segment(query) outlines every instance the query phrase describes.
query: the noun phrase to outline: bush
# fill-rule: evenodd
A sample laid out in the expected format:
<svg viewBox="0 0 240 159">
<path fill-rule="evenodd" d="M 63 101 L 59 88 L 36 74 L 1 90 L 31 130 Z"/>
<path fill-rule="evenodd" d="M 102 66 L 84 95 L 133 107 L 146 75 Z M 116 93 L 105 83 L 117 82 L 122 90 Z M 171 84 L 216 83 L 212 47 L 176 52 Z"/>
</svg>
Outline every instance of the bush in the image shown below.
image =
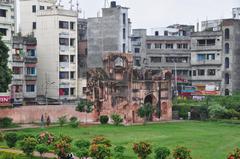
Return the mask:
<svg viewBox="0 0 240 159">
<path fill-rule="evenodd" d="M 99 144 L 106 145 L 108 147 L 112 146 L 111 145 L 110 140 L 107 139 L 101 136 L 98 136 L 94 138 L 93 139 L 91 144 L 93 145 L 97 145 Z"/>
<path fill-rule="evenodd" d="M 148 155 L 152 153 L 151 146 L 149 143 L 144 142 L 140 142 L 138 143 L 134 143 L 133 147 L 133 151 L 137 154 L 140 159 L 146 159 Z"/>
<path fill-rule="evenodd" d="M 123 120 L 119 114 L 113 114 L 112 113 L 111 118 L 113 121 L 114 125 L 118 126 L 119 125 L 123 122 Z"/>
<path fill-rule="evenodd" d="M 71 117 L 70 120 L 70 124 L 72 128 L 76 128 L 80 125 L 79 124 L 77 117 Z"/>
<path fill-rule="evenodd" d="M 70 122 L 75 122 L 79 119 L 78 118 L 73 116 L 73 117 L 70 118 Z"/>
<path fill-rule="evenodd" d="M 38 154 L 42 155 L 40 156 L 43 157 L 43 154 L 49 152 L 49 151 L 48 147 L 44 144 L 38 144 L 36 147 L 36 151 L 40 153 Z"/>
<path fill-rule="evenodd" d="M 208 111 L 209 109 L 209 114 L 212 119 L 224 119 L 224 116 L 227 110 L 226 108 L 218 104 L 213 105 L 209 106 Z"/>
<path fill-rule="evenodd" d="M 170 150 L 168 148 L 164 147 L 159 147 L 155 149 L 155 159 L 166 159 L 170 154 Z"/>
<path fill-rule="evenodd" d="M 109 117 L 107 115 L 104 115 L 100 116 L 100 123 L 103 124 L 107 124 L 109 120 Z"/>
<path fill-rule="evenodd" d="M 191 155 L 190 154 L 190 150 L 189 150 L 185 147 L 176 147 L 178 148 L 174 149 L 173 154 L 174 159 L 192 159 Z"/>
<path fill-rule="evenodd" d="M 55 141 L 55 137 L 52 133 L 46 132 L 41 132 L 37 137 L 38 142 L 41 144 L 49 145 L 53 143 Z"/>
<path fill-rule="evenodd" d="M 190 106 L 186 106 L 180 105 L 182 106 L 173 106 L 172 110 L 173 108 L 173 111 L 177 111 L 179 113 L 179 117 L 184 119 L 188 119 L 188 112 L 192 111 L 191 110 L 191 107 Z"/>
<path fill-rule="evenodd" d="M 4 135 L 0 130 L 0 142 L 3 142 L 4 140 Z"/>
<path fill-rule="evenodd" d="M 191 113 L 191 119 L 194 120 L 207 120 L 209 118 L 208 107 L 206 106 L 193 106 L 190 108 L 191 110 L 190 109 Z"/>
<path fill-rule="evenodd" d="M 3 117 L 5 118 L 0 118 L 0 128 L 6 128 L 11 127 L 12 123 L 12 120 L 14 119 L 7 117 Z"/>
<path fill-rule="evenodd" d="M 124 157 L 125 147 L 121 146 L 116 146 L 114 149 L 114 155 L 115 159 L 124 159 Z"/>
<path fill-rule="evenodd" d="M 8 147 L 10 148 L 15 147 L 16 143 L 18 139 L 17 134 L 13 132 L 8 132 L 10 133 L 6 133 L 4 137 L 4 141 L 5 140 Z"/>
<path fill-rule="evenodd" d="M 0 151 L 0 159 L 17 159 L 16 156 L 18 156 L 14 153 L 8 152 Z"/>
<path fill-rule="evenodd" d="M 71 151 L 71 143 L 72 139 L 70 137 L 66 136 L 60 136 L 59 140 L 55 143 L 54 148 L 55 154 L 60 158 L 66 158 L 67 156 Z"/>
<path fill-rule="evenodd" d="M 236 149 L 235 149 L 233 153 L 230 153 L 227 159 L 239 159 L 240 155 L 240 149 L 238 148 Z"/>
<path fill-rule="evenodd" d="M 89 156 L 89 152 L 88 148 L 82 148 L 78 150 L 76 154 L 78 158 L 79 157 L 80 159 L 84 158 L 87 158 Z"/>
<path fill-rule="evenodd" d="M 28 137 L 33 137 L 34 139 L 35 136 L 31 134 L 19 134 L 18 137 L 18 141 L 20 141 Z"/>
<path fill-rule="evenodd" d="M 80 149 L 85 148 L 87 148 L 87 150 L 90 146 L 90 142 L 87 140 L 85 140 L 81 139 L 83 140 L 78 140 L 75 142 L 75 146 Z"/>
<path fill-rule="evenodd" d="M 111 153 L 110 149 L 107 145 L 101 144 L 92 144 L 90 147 L 90 155 L 92 158 L 93 159 L 107 159 L 111 157 Z"/>
<path fill-rule="evenodd" d="M 59 125 L 62 127 L 65 123 L 66 125 L 67 119 L 67 117 L 66 116 L 62 116 L 58 118 Z"/>
<path fill-rule="evenodd" d="M 23 139 L 20 143 L 20 147 L 23 152 L 28 156 L 32 156 L 33 155 L 33 151 L 34 151 L 37 144 L 37 140 L 35 138 L 30 137 Z"/>
</svg>

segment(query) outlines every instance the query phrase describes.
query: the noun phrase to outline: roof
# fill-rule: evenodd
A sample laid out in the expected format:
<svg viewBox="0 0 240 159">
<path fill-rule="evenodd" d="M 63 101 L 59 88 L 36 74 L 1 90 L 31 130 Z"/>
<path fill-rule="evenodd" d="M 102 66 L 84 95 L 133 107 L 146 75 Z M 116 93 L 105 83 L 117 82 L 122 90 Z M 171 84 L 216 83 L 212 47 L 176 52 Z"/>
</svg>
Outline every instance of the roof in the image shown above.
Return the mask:
<svg viewBox="0 0 240 159">
<path fill-rule="evenodd" d="M 150 40 L 169 40 L 173 41 L 184 40 L 189 40 L 189 42 L 191 38 L 188 36 L 147 36 L 147 38 L 145 39 Z"/>
</svg>

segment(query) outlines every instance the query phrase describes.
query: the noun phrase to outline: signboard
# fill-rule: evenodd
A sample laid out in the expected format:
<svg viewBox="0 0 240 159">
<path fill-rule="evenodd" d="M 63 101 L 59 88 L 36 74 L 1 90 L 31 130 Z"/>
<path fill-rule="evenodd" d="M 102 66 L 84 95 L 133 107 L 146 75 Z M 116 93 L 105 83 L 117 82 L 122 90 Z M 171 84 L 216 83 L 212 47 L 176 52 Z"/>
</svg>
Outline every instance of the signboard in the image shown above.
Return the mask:
<svg viewBox="0 0 240 159">
<path fill-rule="evenodd" d="M 0 96 L 0 106 L 7 106 L 11 105 L 11 97 L 9 96 Z"/>
</svg>

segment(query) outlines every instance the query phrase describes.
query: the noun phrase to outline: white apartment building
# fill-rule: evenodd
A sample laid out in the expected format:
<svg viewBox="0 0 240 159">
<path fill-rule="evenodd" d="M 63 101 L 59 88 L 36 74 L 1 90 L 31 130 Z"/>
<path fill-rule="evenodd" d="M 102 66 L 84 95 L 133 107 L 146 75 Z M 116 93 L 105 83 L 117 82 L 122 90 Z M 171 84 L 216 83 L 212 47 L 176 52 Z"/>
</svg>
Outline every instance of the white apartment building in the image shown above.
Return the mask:
<svg viewBox="0 0 240 159">
<path fill-rule="evenodd" d="M 37 23 L 36 36 L 38 43 L 37 49 L 38 55 L 38 95 L 43 95 L 49 98 L 64 100 L 73 100 L 78 97 L 77 88 L 78 71 L 77 61 L 78 57 L 77 42 L 77 12 L 69 10 L 66 10 L 59 6 L 55 6 L 50 9 L 42 10 L 37 13 Z"/>
<path fill-rule="evenodd" d="M 36 33 L 35 32 L 37 25 L 37 13 L 40 11 L 44 10 L 49 9 L 54 5 L 55 1 L 56 0 L 19 0 L 20 2 L 20 27 L 19 25 L 20 30 L 19 30 L 22 34 L 23 35 L 28 35 L 34 33 Z"/>
</svg>

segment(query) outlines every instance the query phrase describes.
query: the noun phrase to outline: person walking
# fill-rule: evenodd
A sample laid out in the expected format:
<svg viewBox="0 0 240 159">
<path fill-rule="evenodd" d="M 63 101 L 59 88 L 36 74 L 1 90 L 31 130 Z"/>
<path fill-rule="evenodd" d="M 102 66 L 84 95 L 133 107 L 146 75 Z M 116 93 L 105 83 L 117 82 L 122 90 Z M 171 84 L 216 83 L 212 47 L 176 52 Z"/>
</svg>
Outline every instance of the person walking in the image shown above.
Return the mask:
<svg viewBox="0 0 240 159">
<path fill-rule="evenodd" d="M 44 128 L 44 115 L 42 113 L 41 120 L 41 127 Z"/>
</svg>

